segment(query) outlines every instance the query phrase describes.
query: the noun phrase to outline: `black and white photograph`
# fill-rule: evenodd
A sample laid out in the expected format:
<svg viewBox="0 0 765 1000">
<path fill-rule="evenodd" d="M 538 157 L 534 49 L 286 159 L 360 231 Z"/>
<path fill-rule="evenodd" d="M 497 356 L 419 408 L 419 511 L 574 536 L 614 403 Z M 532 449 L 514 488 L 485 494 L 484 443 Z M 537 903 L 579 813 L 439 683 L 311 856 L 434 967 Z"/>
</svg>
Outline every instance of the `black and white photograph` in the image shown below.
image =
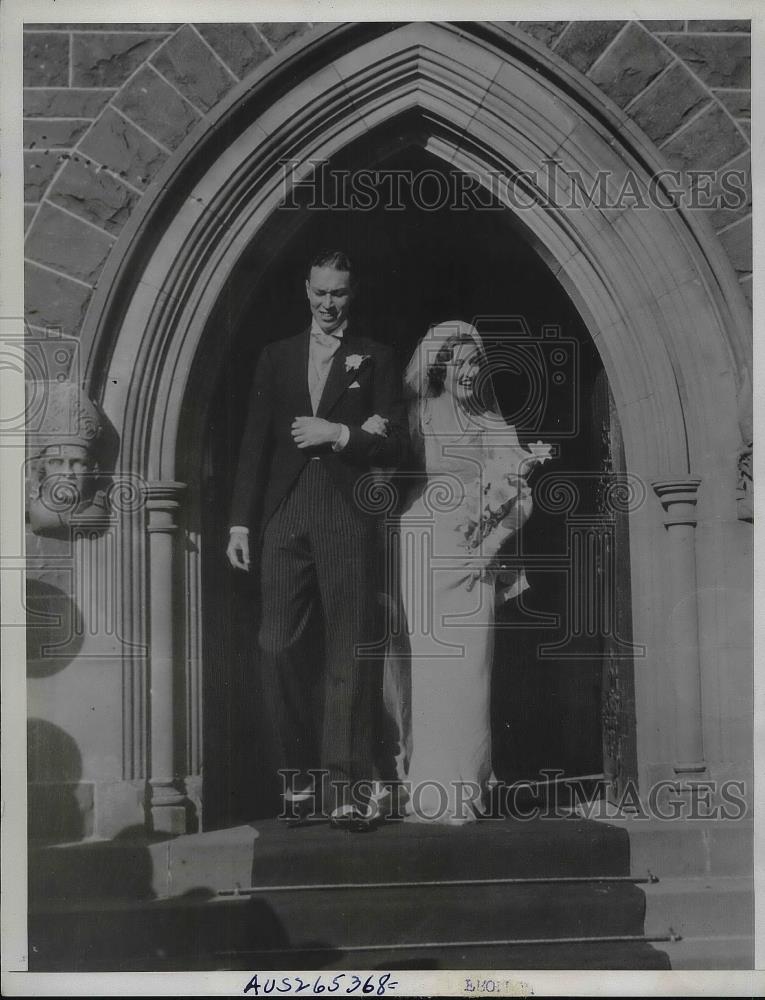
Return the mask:
<svg viewBox="0 0 765 1000">
<path fill-rule="evenodd" d="M 31 995 L 163 995 L 574 995 L 756 995 L 765 985 L 756 930 L 756 735 L 762 736 L 763 697 L 755 675 L 754 402 L 759 393 L 753 337 L 752 125 L 764 20 L 753 3 L 442 5 L 209 2 L 138 3 L 7 0 L 0 11 L 3 74 L 0 328 L 3 630 L 3 994 Z"/>
</svg>

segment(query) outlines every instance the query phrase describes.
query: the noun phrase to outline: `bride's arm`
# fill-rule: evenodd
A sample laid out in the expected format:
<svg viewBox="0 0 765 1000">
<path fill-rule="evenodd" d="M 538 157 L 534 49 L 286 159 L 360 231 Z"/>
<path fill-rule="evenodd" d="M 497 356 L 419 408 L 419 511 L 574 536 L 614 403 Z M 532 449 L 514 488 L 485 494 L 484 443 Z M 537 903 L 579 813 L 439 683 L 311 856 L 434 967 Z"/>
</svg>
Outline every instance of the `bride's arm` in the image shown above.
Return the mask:
<svg viewBox="0 0 765 1000">
<path fill-rule="evenodd" d="M 373 394 L 370 408 L 375 415 L 383 415 L 387 421 L 387 435 L 368 431 L 362 426 L 349 426 L 350 435 L 347 445 L 338 455 L 354 464 L 369 467 L 374 466 L 393 469 L 399 467 L 406 456 L 408 444 L 408 425 L 405 406 L 403 401 L 401 380 L 395 363 L 393 351 L 387 347 L 375 345 L 374 371 L 372 387 Z"/>
</svg>

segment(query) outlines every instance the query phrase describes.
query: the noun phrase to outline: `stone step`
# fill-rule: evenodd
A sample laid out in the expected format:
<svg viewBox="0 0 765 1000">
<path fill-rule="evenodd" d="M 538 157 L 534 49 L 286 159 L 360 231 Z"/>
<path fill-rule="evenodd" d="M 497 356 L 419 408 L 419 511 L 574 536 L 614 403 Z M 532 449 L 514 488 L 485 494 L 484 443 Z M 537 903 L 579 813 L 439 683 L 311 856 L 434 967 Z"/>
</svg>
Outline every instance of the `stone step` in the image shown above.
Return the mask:
<svg viewBox="0 0 765 1000">
<path fill-rule="evenodd" d="M 722 932 L 727 936 L 752 934 L 754 927 L 754 883 L 752 878 L 736 876 L 730 877 L 678 878 L 661 879 L 658 883 L 642 885 L 646 901 L 645 925 L 647 933 L 664 933 L 668 927 L 684 939 L 718 935 Z"/>
<path fill-rule="evenodd" d="M 448 970 L 463 969 L 473 974 L 471 979 L 476 982 L 475 970 L 667 970 L 671 968 L 662 942 L 653 943 L 643 940 L 627 941 L 591 941 L 572 943 L 556 941 L 532 944 L 461 945 L 456 947 L 417 946 L 403 950 L 396 949 L 325 953 L 297 952 L 286 955 L 264 955 L 218 956 L 219 969 L 243 970 L 260 969 L 315 969 L 330 970 L 363 969 L 385 971 L 406 970 Z"/>
<path fill-rule="evenodd" d="M 621 830 L 628 836 L 630 847 L 630 870 L 633 875 L 645 875 L 649 870 L 662 877 L 680 876 L 701 877 L 710 875 L 719 876 L 752 876 L 753 868 L 754 834 L 753 820 L 749 818 L 738 820 L 703 820 L 683 819 L 671 820 L 628 818 L 591 819 L 591 822 L 606 824 L 612 831 Z"/>
<path fill-rule="evenodd" d="M 319 946 L 343 950 L 387 943 L 394 946 L 462 941 L 620 936 L 642 935 L 646 896 L 630 883 L 576 885 L 490 885 L 434 886 L 265 891 L 253 896 L 213 897 L 202 902 L 184 897 L 105 909 L 97 904 L 35 911 L 31 914 L 38 951 L 77 948 L 77 942 L 88 941 L 88 946 L 106 954 L 124 941 L 139 949 L 166 939 L 168 949 L 191 937 L 210 948 L 242 950 L 287 946 L 301 950 Z"/>
<path fill-rule="evenodd" d="M 601 823 L 576 819 L 488 821 L 457 827 L 392 822 L 368 834 L 353 834 L 330 829 L 327 824 L 290 829 L 274 819 L 232 829 L 185 836 L 154 843 L 119 841 L 41 848 L 30 852 L 30 899 L 101 897 L 144 898 L 173 896 L 192 891 L 216 891 L 258 885 L 388 881 L 430 881 L 438 879 L 551 876 L 629 875 L 629 840 L 626 832 Z"/>
<path fill-rule="evenodd" d="M 631 949 L 637 969 L 647 954 L 642 932 L 643 896 L 635 886 L 623 885 L 603 887 L 513 887 L 500 893 L 496 887 L 391 889 L 267 893 L 256 897 L 214 898 L 176 897 L 170 900 L 112 903 L 109 907 L 81 904 L 76 910 L 61 904 L 29 915 L 29 943 L 34 969 L 53 971 L 60 969 L 133 971 L 172 965 L 205 968 L 268 968 L 379 967 L 379 961 L 411 961 L 414 954 L 438 955 L 441 968 L 447 968 L 463 954 L 487 947 L 496 963 L 502 954 L 537 955 L 536 961 L 554 961 L 560 948 L 591 962 L 587 946 L 592 945 L 602 962 L 608 953 L 622 961 Z"/>
<path fill-rule="evenodd" d="M 741 874 L 710 878 L 707 866 L 744 868 L 751 863 L 751 830 L 744 824 L 608 823 L 574 818 L 489 821 L 458 828 L 392 822 L 369 834 L 355 835 L 330 829 L 327 824 L 290 829 L 274 819 L 232 829 L 155 841 L 92 842 L 30 851 L 30 933 L 37 969 L 160 969 L 200 962 L 199 968 L 268 968 L 261 963 L 271 960 L 274 968 L 380 968 L 394 961 L 435 963 L 424 968 L 565 968 L 561 954 L 572 968 L 663 968 L 667 953 L 683 968 L 751 967 L 752 880 Z M 512 879 L 582 879 L 587 882 L 507 884 Z M 652 946 L 640 937 L 664 938 L 671 929 L 685 940 Z M 504 878 L 504 885 L 427 885 L 447 881 L 474 882 Z M 662 877 L 658 884 L 630 884 L 628 876 L 643 877 L 650 871 Z M 481 948 L 493 957 L 490 965 L 476 965 Z M 586 946 L 560 939 L 587 937 Z M 315 888 L 329 884 L 355 886 L 363 888 Z M 316 965 L 300 966 L 310 952 Z M 596 940 L 627 935 L 630 941 Z"/>
<path fill-rule="evenodd" d="M 688 937 L 678 941 L 663 943 L 659 946 L 668 956 L 672 969 L 681 970 L 754 970 L 755 954 L 755 941 L 753 935 L 739 935 L 719 936 Z"/>
</svg>

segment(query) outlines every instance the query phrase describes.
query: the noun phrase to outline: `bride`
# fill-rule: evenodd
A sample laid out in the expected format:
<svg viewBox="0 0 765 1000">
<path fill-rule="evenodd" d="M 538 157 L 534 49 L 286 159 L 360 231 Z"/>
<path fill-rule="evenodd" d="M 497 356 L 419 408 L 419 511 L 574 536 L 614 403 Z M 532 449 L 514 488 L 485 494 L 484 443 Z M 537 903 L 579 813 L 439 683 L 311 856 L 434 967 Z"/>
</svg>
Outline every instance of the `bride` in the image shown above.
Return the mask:
<svg viewBox="0 0 765 1000">
<path fill-rule="evenodd" d="M 419 457 L 419 473 L 401 514 L 398 540 L 399 624 L 392 630 L 385 667 L 384 692 L 386 710 L 395 732 L 397 776 L 406 795 L 406 818 L 411 821 L 457 824 L 473 821 L 485 811 L 487 794 L 494 781 L 491 753 L 490 698 L 495 602 L 515 597 L 528 586 L 522 567 L 501 570 L 497 551 L 511 541 L 531 513 L 531 495 L 525 478 L 532 465 L 549 457 L 549 448 L 539 443 L 529 452 L 520 446 L 514 427 L 505 422 L 498 408 L 484 347 L 476 328 L 459 320 L 431 327 L 415 351 L 405 373 L 413 450 Z"/>
</svg>

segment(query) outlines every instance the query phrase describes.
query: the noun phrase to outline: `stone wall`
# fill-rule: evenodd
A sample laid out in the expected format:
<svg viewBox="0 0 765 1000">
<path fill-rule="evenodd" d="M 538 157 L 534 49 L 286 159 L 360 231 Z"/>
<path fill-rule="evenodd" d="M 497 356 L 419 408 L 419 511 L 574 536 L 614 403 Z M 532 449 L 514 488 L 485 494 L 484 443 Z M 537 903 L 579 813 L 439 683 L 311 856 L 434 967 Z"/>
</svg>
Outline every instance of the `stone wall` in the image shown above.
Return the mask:
<svg viewBox="0 0 765 1000">
<path fill-rule="evenodd" d="M 751 106 L 750 87 L 750 22 L 746 20 L 656 20 L 641 22 L 516 22 L 519 26 L 587 76 L 652 139 L 672 167 L 684 170 L 729 168 L 750 173 Z M 744 292 L 751 304 L 752 256 L 751 183 L 748 179 L 749 202 L 739 210 L 721 209 L 707 214 L 737 274 Z"/>
<path fill-rule="evenodd" d="M 26 313 L 31 327 L 59 327 L 64 335 L 77 336 L 94 287 L 115 241 L 162 164 L 202 118 L 240 81 L 257 72 L 277 51 L 312 29 L 309 23 L 222 24 L 37 24 L 26 29 L 24 56 L 24 133 L 26 241 Z M 669 165 L 683 169 L 731 167 L 749 172 L 750 120 L 750 38 L 748 21 L 559 22 L 518 22 L 520 28 L 585 75 L 658 145 Z M 751 204 L 707 213 L 747 295 L 751 297 Z"/>
</svg>

